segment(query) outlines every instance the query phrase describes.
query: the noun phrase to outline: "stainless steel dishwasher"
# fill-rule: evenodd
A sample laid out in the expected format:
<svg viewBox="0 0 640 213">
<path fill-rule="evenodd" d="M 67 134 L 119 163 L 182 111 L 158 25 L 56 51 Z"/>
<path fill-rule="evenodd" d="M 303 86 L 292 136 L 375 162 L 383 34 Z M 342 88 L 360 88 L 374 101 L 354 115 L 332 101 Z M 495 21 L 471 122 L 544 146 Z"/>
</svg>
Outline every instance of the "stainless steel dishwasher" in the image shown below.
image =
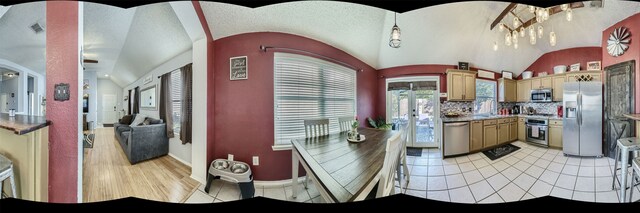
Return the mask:
<svg viewBox="0 0 640 213">
<path fill-rule="evenodd" d="M 454 123 L 444 123 L 444 156 L 450 156 L 455 155 L 464 154 L 469 152 L 469 142 L 470 138 L 469 133 L 469 122 L 456 122 Z"/>
</svg>

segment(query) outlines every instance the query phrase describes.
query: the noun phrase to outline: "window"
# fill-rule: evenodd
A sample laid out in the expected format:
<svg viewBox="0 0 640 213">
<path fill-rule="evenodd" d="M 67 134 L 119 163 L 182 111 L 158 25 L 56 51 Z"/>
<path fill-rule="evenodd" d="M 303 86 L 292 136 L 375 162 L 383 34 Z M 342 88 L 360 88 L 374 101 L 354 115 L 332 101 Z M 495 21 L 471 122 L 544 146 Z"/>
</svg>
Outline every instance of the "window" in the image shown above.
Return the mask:
<svg viewBox="0 0 640 213">
<path fill-rule="evenodd" d="M 474 105 L 474 114 L 487 114 L 496 112 L 496 100 L 497 95 L 496 82 L 494 81 L 484 80 L 480 79 L 476 79 L 476 99 Z"/>
<path fill-rule="evenodd" d="M 180 134 L 181 129 L 181 125 L 182 99 L 182 74 L 179 68 L 171 72 L 171 95 L 173 112 L 172 113 L 174 133 L 176 136 Z"/>
<path fill-rule="evenodd" d="M 275 145 L 289 145 L 292 138 L 305 138 L 303 121 L 307 119 L 330 119 L 329 132 L 334 133 L 339 132 L 338 117 L 356 116 L 356 71 L 327 61 L 306 56 L 284 53 L 274 53 L 274 121 Z"/>
</svg>

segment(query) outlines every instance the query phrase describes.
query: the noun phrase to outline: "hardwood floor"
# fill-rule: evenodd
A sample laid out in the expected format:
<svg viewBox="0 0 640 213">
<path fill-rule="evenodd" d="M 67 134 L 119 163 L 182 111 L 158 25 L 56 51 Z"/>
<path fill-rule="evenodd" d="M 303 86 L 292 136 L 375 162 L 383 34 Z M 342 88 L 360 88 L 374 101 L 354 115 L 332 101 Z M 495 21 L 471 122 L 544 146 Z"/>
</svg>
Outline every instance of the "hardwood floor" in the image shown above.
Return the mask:
<svg viewBox="0 0 640 213">
<path fill-rule="evenodd" d="M 93 202 L 124 198 L 129 196 L 152 200 L 168 202 L 182 202 L 188 198 L 190 194 L 194 192 L 199 183 L 190 178 L 191 168 L 169 156 L 165 156 L 141 162 L 131 165 L 114 135 L 112 126 L 108 128 L 99 128 L 95 130 L 95 138 L 93 148 L 84 148 L 83 177 L 83 202 Z"/>
</svg>

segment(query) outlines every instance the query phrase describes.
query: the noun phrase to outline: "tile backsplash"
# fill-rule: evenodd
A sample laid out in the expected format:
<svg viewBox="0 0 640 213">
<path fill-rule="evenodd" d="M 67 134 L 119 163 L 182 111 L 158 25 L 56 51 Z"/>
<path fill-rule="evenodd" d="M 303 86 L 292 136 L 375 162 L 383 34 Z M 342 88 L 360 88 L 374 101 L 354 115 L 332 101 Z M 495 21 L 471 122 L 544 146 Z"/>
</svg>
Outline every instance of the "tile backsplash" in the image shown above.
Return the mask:
<svg viewBox="0 0 640 213">
<path fill-rule="evenodd" d="M 557 114 L 557 107 L 563 103 L 561 102 L 535 103 L 526 102 L 528 103 L 498 103 L 497 109 L 505 108 L 512 109 L 515 105 L 519 105 L 522 108 L 532 107 L 538 114 Z M 473 114 L 473 109 L 475 105 L 475 101 L 471 102 L 454 102 L 444 101 L 440 107 L 442 115 L 447 112 L 456 112 L 465 115 Z"/>
<path fill-rule="evenodd" d="M 445 101 L 440 105 L 441 113 L 442 114 L 449 112 L 456 112 L 460 114 L 465 115 L 472 114 L 475 101 L 473 102 L 455 102 Z"/>
</svg>

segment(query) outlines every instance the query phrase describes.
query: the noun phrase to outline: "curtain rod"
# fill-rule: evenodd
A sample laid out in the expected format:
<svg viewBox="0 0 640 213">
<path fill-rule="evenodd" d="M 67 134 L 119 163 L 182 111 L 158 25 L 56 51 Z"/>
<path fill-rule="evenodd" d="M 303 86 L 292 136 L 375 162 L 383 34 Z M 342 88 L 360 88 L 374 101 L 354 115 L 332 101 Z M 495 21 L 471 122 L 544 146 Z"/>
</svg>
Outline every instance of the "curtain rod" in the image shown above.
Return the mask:
<svg viewBox="0 0 640 213">
<path fill-rule="evenodd" d="M 260 45 L 260 51 L 267 52 L 268 49 L 277 49 L 290 51 L 299 52 L 315 56 L 328 60 L 335 62 L 348 67 L 357 71 L 358 72 L 363 72 L 363 69 L 359 68 L 356 67 L 349 64 L 333 58 L 315 53 L 303 50 L 291 48 L 281 47 L 275 47 Z"/>
<path fill-rule="evenodd" d="M 168 74 L 172 74 L 170 73 L 176 70 L 181 69 L 186 66 L 194 63 L 189 63 L 181 67 L 171 71 L 158 76 L 156 77 L 159 79 L 163 76 Z"/>
</svg>

